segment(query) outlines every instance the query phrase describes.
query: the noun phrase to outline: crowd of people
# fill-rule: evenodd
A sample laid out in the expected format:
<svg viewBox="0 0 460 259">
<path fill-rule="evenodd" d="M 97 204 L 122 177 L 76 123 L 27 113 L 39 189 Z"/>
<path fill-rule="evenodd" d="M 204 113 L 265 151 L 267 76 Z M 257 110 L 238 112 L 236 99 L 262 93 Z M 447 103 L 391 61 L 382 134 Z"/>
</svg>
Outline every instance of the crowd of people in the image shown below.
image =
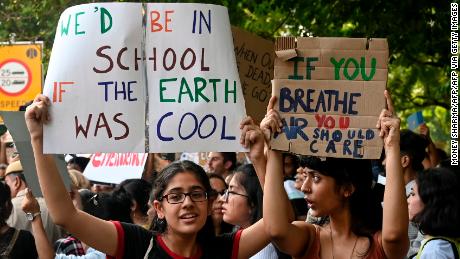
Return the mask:
<svg viewBox="0 0 460 259">
<path fill-rule="evenodd" d="M 43 124 L 48 122 L 49 99 L 40 94 L 27 109 L 25 115 L 35 159 L 36 169 L 43 197 L 35 197 L 25 178 L 20 155 L 14 151 L 13 141 L 6 132 L 0 139 L 0 178 L 0 258 L 275 258 L 457 258 L 460 246 L 460 176 L 457 167 L 451 166 L 446 154 L 434 145 L 426 125 L 422 125 L 419 133 L 400 129 L 400 120 L 396 117 L 389 93 L 385 92 L 388 108 L 382 110 L 376 126 L 384 143 L 384 150 L 379 161 L 339 158 L 304 156 L 269 149 L 270 137 L 282 127 L 280 115 L 275 109 L 276 97 L 270 100 L 265 117 L 258 126 L 249 116 L 241 122 L 241 144 L 250 151 L 241 159 L 233 152 L 210 152 L 205 166 L 186 160 L 177 160 L 175 154 L 149 154 L 142 179 L 128 179 L 115 186 L 91 182 L 82 174 L 90 158 L 73 156 L 68 161 L 68 171 L 71 182 L 70 190 L 66 189 L 55 164 L 53 156 L 43 153 Z"/>
</svg>

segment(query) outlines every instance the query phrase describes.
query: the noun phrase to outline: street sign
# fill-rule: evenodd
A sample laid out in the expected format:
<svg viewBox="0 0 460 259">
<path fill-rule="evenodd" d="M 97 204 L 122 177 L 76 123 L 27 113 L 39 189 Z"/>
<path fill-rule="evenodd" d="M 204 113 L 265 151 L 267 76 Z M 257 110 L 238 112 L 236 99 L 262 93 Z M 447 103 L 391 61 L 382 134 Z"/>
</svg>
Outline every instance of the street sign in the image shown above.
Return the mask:
<svg viewBox="0 0 460 259">
<path fill-rule="evenodd" d="M 35 96 L 41 92 L 42 86 L 42 58 L 43 42 L 21 42 L 9 43 L 5 42 L 0 44 L 0 110 L 13 111 L 17 111 L 21 105 L 23 105 L 27 102 L 33 100 Z"/>
</svg>

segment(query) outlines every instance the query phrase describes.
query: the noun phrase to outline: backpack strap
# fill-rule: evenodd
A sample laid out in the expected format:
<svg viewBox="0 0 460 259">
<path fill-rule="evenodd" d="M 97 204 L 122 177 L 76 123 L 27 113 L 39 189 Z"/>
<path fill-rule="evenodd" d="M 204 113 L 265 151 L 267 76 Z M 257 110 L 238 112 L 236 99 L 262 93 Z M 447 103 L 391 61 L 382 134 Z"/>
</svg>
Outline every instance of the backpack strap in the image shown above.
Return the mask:
<svg viewBox="0 0 460 259">
<path fill-rule="evenodd" d="M 433 240 L 443 240 L 448 242 L 451 246 L 453 254 L 455 259 L 460 259 L 459 256 L 458 249 L 456 243 L 452 239 L 444 237 L 431 237 L 421 246 L 417 254 L 416 258 L 419 259 L 424 248 L 427 243 Z"/>
<path fill-rule="evenodd" d="M 12 237 L 8 246 L 5 250 L 1 255 L 4 256 L 9 257 L 10 254 L 12 250 L 19 235 L 19 229 L 15 229 L 15 231 Z"/>
</svg>

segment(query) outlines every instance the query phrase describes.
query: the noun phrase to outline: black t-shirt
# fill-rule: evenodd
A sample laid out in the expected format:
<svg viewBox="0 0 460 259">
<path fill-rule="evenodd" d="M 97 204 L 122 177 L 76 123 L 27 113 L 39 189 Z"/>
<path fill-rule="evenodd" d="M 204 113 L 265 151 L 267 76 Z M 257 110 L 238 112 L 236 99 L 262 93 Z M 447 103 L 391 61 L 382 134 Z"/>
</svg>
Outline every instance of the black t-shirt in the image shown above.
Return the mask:
<svg viewBox="0 0 460 259">
<path fill-rule="evenodd" d="M 16 259 L 14 258 L 23 259 L 27 259 L 31 258 L 35 259 L 39 257 L 36 250 L 34 238 L 32 234 L 28 231 L 23 230 L 19 230 L 19 234 L 15 243 L 10 253 L 6 258 Z M 9 245 L 11 240 L 14 236 L 15 230 L 14 228 L 9 228 L 4 234 L 0 236 L 0 258 L 4 258 L 2 256 Z"/>
<path fill-rule="evenodd" d="M 118 245 L 116 258 L 144 258 L 145 254 L 149 251 L 149 255 L 148 258 L 169 259 L 184 259 L 186 258 L 173 253 L 166 246 L 159 235 L 155 235 L 154 233 L 134 224 L 122 223 L 114 221 L 117 230 L 119 247 Z M 218 258 L 227 259 L 237 258 L 239 242 L 241 231 L 238 232 L 226 234 L 213 238 L 205 244 L 201 244 L 200 249 L 196 255 L 189 258 L 200 258 L 205 259 Z"/>
</svg>

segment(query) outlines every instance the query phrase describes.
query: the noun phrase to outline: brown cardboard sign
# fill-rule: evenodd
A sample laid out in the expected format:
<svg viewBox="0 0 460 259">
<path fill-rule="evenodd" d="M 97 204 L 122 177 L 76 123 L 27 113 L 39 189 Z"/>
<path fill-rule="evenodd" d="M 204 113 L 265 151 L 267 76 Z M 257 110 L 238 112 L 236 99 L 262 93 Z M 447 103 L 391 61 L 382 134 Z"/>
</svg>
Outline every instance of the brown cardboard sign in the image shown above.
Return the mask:
<svg viewBox="0 0 460 259">
<path fill-rule="evenodd" d="M 275 46 L 276 55 L 274 67 L 275 78 L 272 82 L 272 95 L 277 96 L 278 103 L 274 106 L 281 114 L 283 126 L 282 132 L 273 136 L 271 143 L 271 148 L 306 155 L 370 159 L 378 159 L 381 154 L 383 144 L 376 126 L 379 114 L 385 106 L 385 100 L 383 94 L 386 87 L 388 59 L 388 45 L 386 39 L 318 38 L 295 38 L 290 37 L 277 39 Z"/>
<path fill-rule="evenodd" d="M 232 27 L 235 54 L 240 78 L 245 101 L 246 113 L 258 122 L 264 117 L 270 96 L 271 90 L 271 81 L 273 78 L 273 67 L 275 55 L 273 42 L 267 40 L 236 27 Z"/>
</svg>

